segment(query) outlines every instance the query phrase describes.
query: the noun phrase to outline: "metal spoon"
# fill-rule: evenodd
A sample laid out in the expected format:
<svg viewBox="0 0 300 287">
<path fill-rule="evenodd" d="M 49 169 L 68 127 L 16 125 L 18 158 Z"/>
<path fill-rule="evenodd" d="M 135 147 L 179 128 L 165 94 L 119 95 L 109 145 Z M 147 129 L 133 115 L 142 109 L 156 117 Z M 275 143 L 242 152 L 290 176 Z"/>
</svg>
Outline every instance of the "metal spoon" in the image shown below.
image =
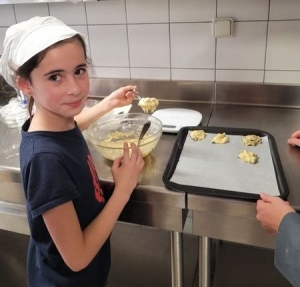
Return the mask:
<svg viewBox="0 0 300 287">
<path fill-rule="evenodd" d="M 142 98 L 139 94 L 140 93 L 136 90 L 131 90 L 131 93 L 139 100 L 143 99 Z"/>
<path fill-rule="evenodd" d="M 138 140 L 137 147 L 139 147 L 141 142 L 141 141 L 146 133 L 150 127 L 151 123 L 151 121 L 147 121 L 143 126 L 141 133 Z"/>
</svg>

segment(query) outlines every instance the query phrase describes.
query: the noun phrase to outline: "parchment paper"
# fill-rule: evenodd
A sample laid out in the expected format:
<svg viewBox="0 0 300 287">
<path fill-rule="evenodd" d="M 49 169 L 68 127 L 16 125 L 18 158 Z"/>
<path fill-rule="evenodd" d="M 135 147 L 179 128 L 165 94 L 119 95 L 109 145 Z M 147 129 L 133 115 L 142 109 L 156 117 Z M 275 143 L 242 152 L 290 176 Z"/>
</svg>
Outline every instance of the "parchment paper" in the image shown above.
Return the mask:
<svg viewBox="0 0 300 287">
<path fill-rule="evenodd" d="M 276 196 L 280 195 L 271 153 L 269 143 L 268 136 L 262 136 L 262 143 L 256 146 L 245 146 L 242 142 L 243 135 L 228 135 L 229 139 L 229 143 L 223 144 L 213 144 L 211 142 L 216 133 L 206 133 L 206 138 L 201 141 L 192 141 L 188 133 L 180 158 L 175 170 L 170 180 L 175 183 L 183 185 L 196 186 L 231 191 L 254 194 L 258 194 L 264 192 Z M 247 150 L 256 153 L 259 157 L 258 163 L 254 164 L 245 163 L 237 157 L 241 150 Z"/>
</svg>

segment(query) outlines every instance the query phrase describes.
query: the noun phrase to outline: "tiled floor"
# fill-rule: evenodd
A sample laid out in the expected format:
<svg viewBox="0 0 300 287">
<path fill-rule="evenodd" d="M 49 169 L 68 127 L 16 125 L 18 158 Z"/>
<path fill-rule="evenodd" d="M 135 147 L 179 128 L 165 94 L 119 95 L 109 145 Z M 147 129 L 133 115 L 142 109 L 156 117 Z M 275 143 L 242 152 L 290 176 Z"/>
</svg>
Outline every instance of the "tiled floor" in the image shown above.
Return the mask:
<svg viewBox="0 0 300 287">
<path fill-rule="evenodd" d="M 170 242 L 170 236 L 169 232 L 160 230 L 122 223 L 118 223 L 112 235 L 112 266 L 109 278 L 109 287 L 171 287 Z M 251 246 L 240 245 L 226 242 L 218 242 L 214 281 L 211 287 L 292 287 L 281 275 L 276 269 L 273 264 L 273 250 L 255 248 Z M 26 252 L 28 241 L 28 236 L 21 235 L 0 230 L 0 287 L 26 287 Z M 183 241 L 184 255 L 184 287 L 198 287 L 198 264 L 197 260 L 198 252 L 198 238 L 190 234 L 184 234 Z"/>
<path fill-rule="evenodd" d="M 228 242 L 219 242 L 217 249 L 217 254 L 215 272 L 213 287 L 286 287 L 290 287 L 292 286 L 277 270 L 274 266 L 274 252 L 273 250 L 258 248 L 251 246 L 230 243 Z"/>
<path fill-rule="evenodd" d="M 109 287 L 167 287 L 171 286 L 171 264 L 170 233 L 166 231 L 142 227 L 137 225 L 119 224 L 112 235 L 113 252 L 112 253 L 112 266 L 109 281 Z M 184 257 L 185 274 L 184 279 L 184 287 L 192 287 L 195 279 L 195 272 L 197 264 L 197 238 L 191 235 L 184 235 L 183 239 Z"/>
</svg>

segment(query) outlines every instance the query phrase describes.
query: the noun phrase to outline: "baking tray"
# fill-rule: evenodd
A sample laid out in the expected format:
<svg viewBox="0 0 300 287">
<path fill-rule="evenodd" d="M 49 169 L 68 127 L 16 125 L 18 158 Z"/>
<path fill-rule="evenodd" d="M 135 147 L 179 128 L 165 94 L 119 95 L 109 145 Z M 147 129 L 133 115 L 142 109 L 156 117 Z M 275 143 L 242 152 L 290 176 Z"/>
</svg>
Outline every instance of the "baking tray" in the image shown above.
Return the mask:
<svg viewBox="0 0 300 287">
<path fill-rule="evenodd" d="M 259 193 L 264 192 L 284 199 L 288 196 L 289 191 L 274 137 L 269 133 L 262 130 L 239 128 L 191 126 L 181 128 L 178 134 L 162 178 L 166 187 L 174 191 L 203 195 L 215 196 L 251 200 L 256 200 L 260 198 Z M 255 164 L 250 164 L 242 162 L 237 156 L 241 150 L 249 150 L 254 152 L 259 155 L 259 161 Z M 251 134 L 262 137 L 263 143 L 255 147 L 244 146 L 241 141 L 242 137 Z M 211 144 L 211 138 L 219 133 L 226 133 L 230 140 L 228 144 Z M 204 130 L 207 136 L 203 141 L 192 141 L 189 136 L 189 131 L 193 130 Z"/>
</svg>

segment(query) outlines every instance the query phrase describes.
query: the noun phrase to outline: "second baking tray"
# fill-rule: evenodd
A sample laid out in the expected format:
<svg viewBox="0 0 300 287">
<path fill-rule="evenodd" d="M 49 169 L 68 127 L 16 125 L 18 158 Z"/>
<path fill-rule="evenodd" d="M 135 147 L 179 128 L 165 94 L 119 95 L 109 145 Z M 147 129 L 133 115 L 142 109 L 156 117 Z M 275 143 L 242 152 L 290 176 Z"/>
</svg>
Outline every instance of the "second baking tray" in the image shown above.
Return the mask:
<svg viewBox="0 0 300 287">
<path fill-rule="evenodd" d="M 276 144 L 274 137 L 267 132 L 261 130 L 253 129 L 214 127 L 204 127 L 194 126 L 192 127 L 185 127 L 180 130 L 178 134 L 170 157 L 163 175 L 163 181 L 167 188 L 172 190 L 202 195 L 218 196 L 242 199 L 257 200 L 261 192 L 280 197 L 284 199 L 288 196 L 289 192 Z M 237 157 L 241 150 L 247 150 L 256 153 L 259 157 L 258 163 L 254 164 L 245 163 Z M 247 135 L 257 135 L 261 137 L 262 143 L 255 146 L 245 146 L 242 142 L 242 138 Z M 217 133 L 225 133 L 229 138 L 229 143 L 223 144 L 214 144 L 210 141 Z M 194 141 L 189 137 L 189 132 L 194 130 L 204 130 L 206 137 L 203 141 Z"/>
</svg>

